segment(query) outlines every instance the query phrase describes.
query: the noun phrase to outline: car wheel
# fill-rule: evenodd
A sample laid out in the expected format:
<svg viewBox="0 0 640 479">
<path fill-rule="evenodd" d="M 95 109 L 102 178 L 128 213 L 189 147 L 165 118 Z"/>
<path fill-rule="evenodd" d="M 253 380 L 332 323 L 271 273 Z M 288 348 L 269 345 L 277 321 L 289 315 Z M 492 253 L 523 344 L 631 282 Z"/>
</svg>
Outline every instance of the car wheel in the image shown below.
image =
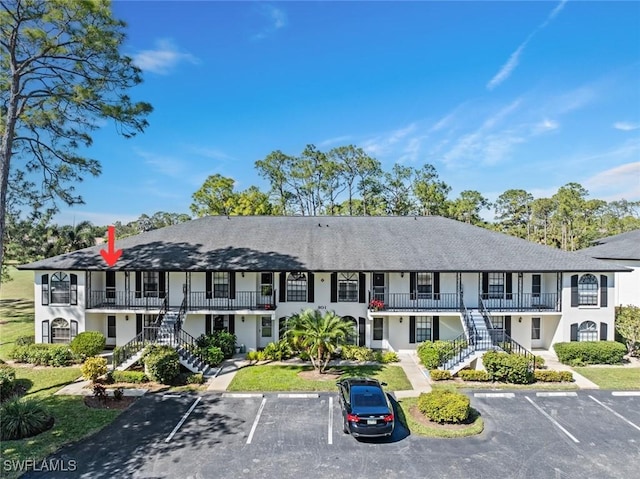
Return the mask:
<svg viewBox="0 0 640 479">
<path fill-rule="evenodd" d="M 350 432 L 347 424 L 346 420 L 343 420 L 343 431 L 346 435 L 347 434 Z"/>
</svg>

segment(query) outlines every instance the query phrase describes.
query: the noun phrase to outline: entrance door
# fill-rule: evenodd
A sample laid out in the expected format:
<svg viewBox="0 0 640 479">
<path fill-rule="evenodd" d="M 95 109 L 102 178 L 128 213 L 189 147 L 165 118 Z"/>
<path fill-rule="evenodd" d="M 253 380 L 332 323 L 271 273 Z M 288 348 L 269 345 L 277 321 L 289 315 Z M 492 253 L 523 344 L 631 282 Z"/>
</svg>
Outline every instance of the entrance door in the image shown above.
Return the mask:
<svg viewBox="0 0 640 479">
<path fill-rule="evenodd" d="M 106 290 L 105 295 L 106 293 L 106 302 L 110 304 L 116 304 L 116 286 L 115 271 L 106 271 L 106 285 L 105 283 Z"/>
<path fill-rule="evenodd" d="M 273 321 L 271 316 L 261 316 L 260 321 L 260 342 L 259 347 L 262 348 L 266 347 L 269 343 L 273 341 Z"/>
<path fill-rule="evenodd" d="M 371 349 L 383 349 L 384 329 L 384 317 L 373 317 Z"/>
<path fill-rule="evenodd" d="M 533 317 L 531 323 L 531 348 L 540 348 L 544 347 L 541 332 L 541 317 Z"/>
<path fill-rule="evenodd" d="M 373 273 L 373 295 L 372 299 L 380 300 L 386 303 L 385 298 L 385 273 Z"/>
<path fill-rule="evenodd" d="M 107 318 L 107 330 L 106 345 L 115 346 L 116 342 L 116 316 L 110 314 Z"/>
</svg>

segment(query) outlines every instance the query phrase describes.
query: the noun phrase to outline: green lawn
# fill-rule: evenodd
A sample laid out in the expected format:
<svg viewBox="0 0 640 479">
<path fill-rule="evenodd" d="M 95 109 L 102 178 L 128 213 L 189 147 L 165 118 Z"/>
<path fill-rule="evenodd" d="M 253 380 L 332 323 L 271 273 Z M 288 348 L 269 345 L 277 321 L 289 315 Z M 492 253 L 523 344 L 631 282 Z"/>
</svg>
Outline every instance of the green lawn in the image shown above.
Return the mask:
<svg viewBox="0 0 640 479">
<path fill-rule="evenodd" d="M 310 380 L 299 377 L 299 372 L 313 370 L 310 366 L 257 365 L 244 367 L 237 372 L 228 389 L 230 391 L 314 391 L 327 392 L 336 391 L 336 376 L 331 376 L 331 379 L 323 380 Z M 390 391 L 413 389 L 401 366 L 380 365 L 378 366 L 342 366 L 338 368 L 343 374 L 339 378 L 363 376 L 375 378 L 387 384 L 386 389 Z"/>
<path fill-rule="evenodd" d="M 630 390 L 640 390 L 640 368 L 624 367 L 575 367 L 574 370 L 578 373 L 597 384 L 600 388 L 605 389 Z"/>
<path fill-rule="evenodd" d="M 0 359 L 8 359 L 9 353 L 13 347 L 13 343 L 17 337 L 34 334 L 34 309 L 33 301 L 34 291 L 32 271 L 18 271 L 14 268 L 10 268 L 11 281 L 4 283 L 0 286 Z"/>
</svg>

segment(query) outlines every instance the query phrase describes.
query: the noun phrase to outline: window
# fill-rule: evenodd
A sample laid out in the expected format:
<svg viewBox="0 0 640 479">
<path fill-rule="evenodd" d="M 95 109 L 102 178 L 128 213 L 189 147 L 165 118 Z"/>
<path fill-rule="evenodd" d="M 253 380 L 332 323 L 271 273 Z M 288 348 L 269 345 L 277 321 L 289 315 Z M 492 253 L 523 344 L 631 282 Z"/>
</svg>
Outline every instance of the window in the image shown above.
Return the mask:
<svg viewBox="0 0 640 479">
<path fill-rule="evenodd" d="M 110 338 L 116 338 L 116 317 L 111 315 L 107 317 L 107 337 Z"/>
<path fill-rule="evenodd" d="M 358 302 L 358 273 L 338 273 L 338 301 L 343 302 Z"/>
<path fill-rule="evenodd" d="M 213 272 L 213 294 L 214 298 L 229 298 L 229 274 L 226 272 Z"/>
<path fill-rule="evenodd" d="M 159 273 L 156 271 L 147 271 L 143 273 L 143 291 L 144 297 L 159 297 Z"/>
<path fill-rule="evenodd" d="M 374 317 L 373 320 L 373 340 L 379 341 L 378 340 L 383 340 L 383 318 L 379 317 Z"/>
<path fill-rule="evenodd" d="M 264 338 L 271 338 L 273 334 L 272 320 L 271 316 L 262 316 L 261 319 L 261 337 Z"/>
<path fill-rule="evenodd" d="M 541 290 L 541 275 L 539 274 L 533 274 L 532 277 L 532 296 L 535 298 L 540 298 Z"/>
<path fill-rule="evenodd" d="M 261 296 L 271 296 L 273 293 L 273 273 L 260 273 L 260 292 Z"/>
<path fill-rule="evenodd" d="M 582 306 L 597 306 L 598 288 L 598 279 L 592 274 L 585 274 L 580 279 L 578 285 L 578 296 L 579 300 L 578 304 Z"/>
<path fill-rule="evenodd" d="M 500 299 L 504 298 L 504 294 L 505 280 L 503 273 L 488 273 L 488 298 L 493 299 Z"/>
<path fill-rule="evenodd" d="M 541 318 L 537 317 L 533 317 L 532 319 L 531 328 L 531 339 L 534 340 L 540 340 L 541 338 Z"/>
<path fill-rule="evenodd" d="M 71 295 L 69 275 L 61 272 L 53 274 L 51 281 L 51 290 L 50 295 L 52 304 L 70 304 Z"/>
<path fill-rule="evenodd" d="M 307 302 L 307 277 L 305 273 L 301 272 L 296 272 L 292 273 L 289 273 L 287 277 L 287 301 L 294 301 Z"/>
<path fill-rule="evenodd" d="M 430 341 L 432 336 L 432 317 L 416 317 L 416 341 L 419 342 Z"/>
<path fill-rule="evenodd" d="M 504 317 L 502 316 L 491 316 L 491 322 L 493 329 L 497 330 L 501 330 L 504 331 L 505 329 L 505 324 Z"/>
<path fill-rule="evenodd" d="M 578 332 L 578 341 L 598 341 L 598 335 L 596 323 L 592 321 L 584 321 L 579 325 Z"/>
<path fill-rule="evenodd" d="M 213 317 L 213 328 L 212 328 L 214 332 L 228 331 L 228 327 L 229 321 L 227 316 L 217 315 Z"/>
<path fill-rule="evenodd" d="M 70 325 L 68 321 L 62 318 L 58 318 L 53 320 L 51 324 L 51 343 L 69 343 L 71 339 L 70 329 Z"/>
<path fill-rule="evenodd" d="M 419 272 L 416 279 L 417 281 L 417 291 L 419 299 L 432 299 L 432 274 L 430 273 Z"/>
</svg>

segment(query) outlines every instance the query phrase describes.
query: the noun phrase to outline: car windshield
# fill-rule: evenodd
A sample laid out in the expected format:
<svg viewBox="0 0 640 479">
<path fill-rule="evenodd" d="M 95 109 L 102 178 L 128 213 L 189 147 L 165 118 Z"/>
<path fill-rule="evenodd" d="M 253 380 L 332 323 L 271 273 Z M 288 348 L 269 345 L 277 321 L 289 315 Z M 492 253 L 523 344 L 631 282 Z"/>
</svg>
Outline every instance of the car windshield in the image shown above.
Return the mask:
<svg viewBox="0 0 640 479">
<path fill-rule="evenodd" d="M 385 406 L 385 402 L 383 394 L 380 389 L 364 386 L 354 386 L 351 391 L 352 395 L 352 405 L 355 407 L 372 407 Z"/>
</svg>

